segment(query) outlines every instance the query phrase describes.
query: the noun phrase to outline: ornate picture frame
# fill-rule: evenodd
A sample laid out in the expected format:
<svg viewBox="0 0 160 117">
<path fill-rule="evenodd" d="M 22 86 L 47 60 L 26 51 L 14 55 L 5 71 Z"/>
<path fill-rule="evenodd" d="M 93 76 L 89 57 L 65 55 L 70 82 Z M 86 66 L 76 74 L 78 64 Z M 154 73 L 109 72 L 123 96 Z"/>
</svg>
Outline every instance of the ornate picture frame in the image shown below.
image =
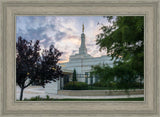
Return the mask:
<svg viewBox="0 0 160 117">
<path fill-rule="evenodd" d="M 39 0 L 0 0 L 0 19 L 1 23 L 0 34 L 0 72 L 0 101 L 0 116 L 3 117 L 9 116 L 13 117 L 20 116 L 36 116 L 34 117 L 43 116 L 45 117 L 50 116 L 107 116 L 122 117 L 126 116 L 141 117 L 147 116 L 160 117 L 159 110 L 160 105 L 159 100 L 160 99 L 159 92 L 160 87 L 159 70 L 159 66 L 160 62 L 159 57 L 159 42 L 160 26 L 159 22 L 160 10 L 160 0 L 131 0 L 98 0 L 100 1 L 92 0 L 54 0 L 49 0 L 45 1 Z M 107 15 L 130 16 L 144 16 L 145 20 L 145 25 L 144 40 L 145 44 L 144 51 L 145 60 L 144 69 L 144 84 L 145 96 L 144 101 L 139 102 L 139 101 L 85 101 L 58 101 L 54 102 L 48 101 L 40 101 L 34 102 L 30 101 L 24 102 L 20 102 L 16 101 L 15 95 L 16 65 L 16 61 L 15 55 L 16 49 L 15 17 L 19 15 L 35 15 L 33 16 L 42 15 L 101 15 L 99 16 Z"/>
</svg>

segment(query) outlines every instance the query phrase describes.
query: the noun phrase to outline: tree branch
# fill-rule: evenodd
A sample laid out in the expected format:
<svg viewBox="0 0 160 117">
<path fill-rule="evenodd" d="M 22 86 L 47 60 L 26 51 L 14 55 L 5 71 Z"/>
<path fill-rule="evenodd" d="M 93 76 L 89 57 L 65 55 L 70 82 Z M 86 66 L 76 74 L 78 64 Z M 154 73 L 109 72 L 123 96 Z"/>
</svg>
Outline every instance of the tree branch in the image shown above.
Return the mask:
<svg viewBox="0 0 160 117">
<path fill-rule="evenodd" d="M 29 86 L 31 84 L 32 84 L 33 81 L 32 81 L 25 86 L 23 87 L 25 88 Z"/>
</svg>

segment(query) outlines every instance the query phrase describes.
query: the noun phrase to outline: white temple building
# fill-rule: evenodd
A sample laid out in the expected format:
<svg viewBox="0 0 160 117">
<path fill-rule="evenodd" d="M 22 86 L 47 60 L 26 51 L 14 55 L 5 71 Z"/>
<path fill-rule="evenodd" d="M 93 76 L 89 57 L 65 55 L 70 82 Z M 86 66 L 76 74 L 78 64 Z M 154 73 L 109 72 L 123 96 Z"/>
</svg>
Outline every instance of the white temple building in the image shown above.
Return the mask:
<svg viewBox="0 0 160 117">
<path fill-rule="evenodd" d="M 87 53 L 87 49 L 85 43 L 84 25 L 83 25 L 81 37 L 81 44 L 79 48 L 79 53 L 74 55 L 71 55 L 69 59 L 69 62 L 62 63 L 58 64 L 61 65 L 64 76 L 65 77 L 61 78 L 55 82 L 50 83 L 46 84 L 45 91 L 45 92 L 49 94 L 49 93 L 56 94 L 58 93 L 58 90 L 63 90 L 64 85 L 70 81 L 72 81 L 72 75 L 75 68 L 76 72 L 77 77 L 76 77 L 78 82 L 86 82 L 88 84 L 93 84 L 99 80 L 98 76 L 91 76 L 90 74 L 92 67 L 92 66 L 96 65 L 100 65 L 107 64 L 111 67 L 113 67 L 113 60 L 111 60 L 111 57 L 106 55 L 99 57 L 93 57 Z M 138 81 L 136 82 L 140 82 L 144 83 L 144 81 Z M 116 76 L 114 80 L 118 79 L 116 78 Z"/>
<path fill-rule="evenodd" d="M 77 81 L 80 82 L 86 82 L 88 84 L 94 83 L 99 80 L 98 79 L 98 78 L 94 76 L 93 78 L 90 78 L 90 75 L 91 67 L 95 65 L 100 65 L 107 64 L 112 67 L 113 65 L 113 59 L 111 62 L 111 57 L 110 57 L 106 55 L 99 57 L 93 57 L 87 53 L 87 49 L 85 43 L 86 38 L 85 40 L 84 28 L 84 24 L 82 28 L 81 40 L 81 44 L 79 48 L 79 53 L 74 55 L 71 55 L 69 59 L 69 62 L 59 64 L 62 66 L 62 70 L 65 75 L 63 79 L 62 80 L 64 81 L 60 81 L 61 83 L 61 87 L 63 87 L 65 83 L 70 82 L 68 81 L 72 81 L 72 76 L 74 68 L 76 71 L 77 77 Z"/>
</svg>

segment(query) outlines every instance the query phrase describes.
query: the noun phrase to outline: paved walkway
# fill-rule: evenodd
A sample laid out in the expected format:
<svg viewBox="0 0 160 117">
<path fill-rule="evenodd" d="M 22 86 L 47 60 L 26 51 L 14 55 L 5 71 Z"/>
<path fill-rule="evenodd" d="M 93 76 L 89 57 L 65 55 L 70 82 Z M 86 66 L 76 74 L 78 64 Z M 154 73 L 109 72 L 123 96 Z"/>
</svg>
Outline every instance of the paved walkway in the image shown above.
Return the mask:
<svg viewBox="0 0 160 117">
<path fill-rule="evenodd" d="M 67 98 L 78 99 L 109 99 L 124 98 L 129 98 L 140 97 L 144 97 L 144 95 L 133 95 L 127 96 L 129 95 L 112 96 L 71 96 L 61 95 L 51 94 L 46 94 L 44 88 L 37 86 L 30 86 L 32 87 L 28 87 L 24 90 L 23 99 L 25 98 L 30 99 L 32 97 L 39 96 L 44 98 L 47 96 L 45 95 L 49 95 L 50 98 L 61 99 Z M 16 98 L 19 99 L 20 93 L 20 89 L 17 85 L 16 90 Z"/>
</svg>

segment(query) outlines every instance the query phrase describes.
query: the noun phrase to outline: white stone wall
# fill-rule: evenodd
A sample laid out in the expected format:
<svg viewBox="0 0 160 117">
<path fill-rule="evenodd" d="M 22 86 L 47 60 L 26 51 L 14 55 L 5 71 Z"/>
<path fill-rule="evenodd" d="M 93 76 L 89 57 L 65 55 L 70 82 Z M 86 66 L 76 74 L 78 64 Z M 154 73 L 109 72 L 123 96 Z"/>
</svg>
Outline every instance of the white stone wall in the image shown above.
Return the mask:
<svg viewBox="0 0 160 117">
<path fill-rule="evenodd" d="M 55 81 L 57 82 L 51 81 L 51 83 L 47 83 L 45 86 L 45 93 L 48 94 L 57 94 L 57 93 L 60 88 L 60 81 L 58 80 Z"/>
</svg>

